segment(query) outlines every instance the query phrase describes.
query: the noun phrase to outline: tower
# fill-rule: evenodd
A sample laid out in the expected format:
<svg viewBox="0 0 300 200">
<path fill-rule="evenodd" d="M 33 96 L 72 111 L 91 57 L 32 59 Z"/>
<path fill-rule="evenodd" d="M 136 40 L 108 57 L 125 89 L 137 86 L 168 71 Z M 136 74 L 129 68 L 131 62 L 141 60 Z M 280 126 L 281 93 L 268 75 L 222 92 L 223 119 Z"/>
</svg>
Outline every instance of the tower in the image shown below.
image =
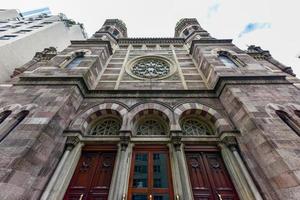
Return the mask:
<svg viewBox="0 0 300 200">
<path fill-rule="evenodd" d="M 276 61 L 269 52 L 256 46 L 251 46 L 245 51 L 233 45 L 232 40 L 212 38 L 199 24 L 196 19 L 184 19 L 179 21 L 175 29 L 175 38 L 128 38 L 125 24 L 119 20 L 109 20 L 89 39 L 72 42 L 67 48 L 60 52 L 50 48 L 36 54 L 33 60 L 16 70 L 14 78 L 8 83 L 0 84 L 0 162 L 1 170 L 0 199 L 6 200 L 17 199 L 83 199 L 136 200 L 161 199 L 165 200 L 230 199 L 268 199 L 299 199 L 299 182 L 300 106 L 299 80 L 294 75 L 291 68 Z"/>
</svg>

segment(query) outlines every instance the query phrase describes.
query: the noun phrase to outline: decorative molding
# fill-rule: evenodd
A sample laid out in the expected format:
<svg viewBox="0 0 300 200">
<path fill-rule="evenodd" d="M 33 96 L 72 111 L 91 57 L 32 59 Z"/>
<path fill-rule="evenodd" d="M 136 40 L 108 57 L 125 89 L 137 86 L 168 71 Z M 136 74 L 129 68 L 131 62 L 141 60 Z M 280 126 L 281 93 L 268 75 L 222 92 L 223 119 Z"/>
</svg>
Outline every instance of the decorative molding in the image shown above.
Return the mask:
<svg viewBox="0 0 300 200">
<path fill-rule="evenodd" d="M 162 43 L 167 43 L 184 44 L 185 40 L 184 38 L 121 38 L 119 39 L 118 40 L 118 44 L 137 44 L 141 43 L 145 44 Z"/>
<path fill-rule="evenodd" d="M 67 138 L 66 145 L 66 149 L 71 150 L 80 142 L 80 139 L 76 136 L 68 136 Z"/>
<path fill-rule="evenodd" d="M 132 134 L 132 132 L 130 131 L 125 130 L 121 130 L 119 136 L 120 134 L 120 143 L 121 151 L 126 151 L 127 148 L 129 144 Z"/>
<path fill-rule="evenodd" d="M 175 130 L 177 131 L 171 131 L 170 135 L 171 139 L 171 141 L 176 151 L 181 151 L 182 139 L 182 132 L 179 130 Z"/>
</svg>

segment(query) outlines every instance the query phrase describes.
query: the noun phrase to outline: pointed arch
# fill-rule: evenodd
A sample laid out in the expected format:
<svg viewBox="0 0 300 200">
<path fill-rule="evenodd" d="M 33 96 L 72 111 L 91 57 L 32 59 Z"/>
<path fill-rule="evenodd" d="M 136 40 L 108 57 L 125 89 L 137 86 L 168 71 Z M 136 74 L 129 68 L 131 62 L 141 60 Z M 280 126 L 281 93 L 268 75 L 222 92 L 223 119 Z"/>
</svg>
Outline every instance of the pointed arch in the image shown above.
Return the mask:
<svg viewBox="0 0 300 200">
<path fill-rule="evenodd" d="M 3 127 L 3 131 L 1 131 L 0 140 L 0 142 L 8 136 L 10 132 L 14 130 L 25 118 L 29 113 L 29 111 L 27 110 L 23 110 L 21 111 L 11 119 L 11 122 L 7 124 Z"/>
</svg>

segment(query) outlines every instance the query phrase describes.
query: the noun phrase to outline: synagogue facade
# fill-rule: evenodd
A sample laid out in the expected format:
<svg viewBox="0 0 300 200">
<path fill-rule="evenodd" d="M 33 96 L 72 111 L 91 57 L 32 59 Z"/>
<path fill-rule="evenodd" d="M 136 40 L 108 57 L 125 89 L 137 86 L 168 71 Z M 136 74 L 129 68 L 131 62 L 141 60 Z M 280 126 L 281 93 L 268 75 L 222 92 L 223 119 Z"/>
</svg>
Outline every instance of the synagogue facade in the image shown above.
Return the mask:
<svg viewBox="0 0 300 200">
<path fill-rule="evenodd" d="M 300 199 L 300 82 L 295 76 L 291 68 L 277 61 L 269 52 L 257 46 L 251 46 L 246 50 L 242 50 L 235 46 L 230 39 L 216 39 L 200 26 L 196 19 L 184 18 L 175 25 L 175 36 L 171 38 L 128 38 L 126 24 L 119 19 L 107 19 L 101 28 L 90 38 L 86 40 L 72 41 L 71 45 L 59 53 L 51 47 L 37 53 L 31 61 L 16 70 L 12 79 L 8 82 L 0 84 L 0 200 L 28 199 L 59 200 L 59 199 L 86 200 L 90 199 L 109 200 L 273 200 Z"/>
</svg>

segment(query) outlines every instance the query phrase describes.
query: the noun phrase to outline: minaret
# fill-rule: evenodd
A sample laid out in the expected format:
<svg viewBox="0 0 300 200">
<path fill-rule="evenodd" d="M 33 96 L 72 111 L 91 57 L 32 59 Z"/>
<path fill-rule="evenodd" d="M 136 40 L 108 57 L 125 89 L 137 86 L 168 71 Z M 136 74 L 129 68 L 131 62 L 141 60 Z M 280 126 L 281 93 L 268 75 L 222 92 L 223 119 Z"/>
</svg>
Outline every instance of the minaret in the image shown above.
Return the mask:
<svg viewBox="0 0 300 200">
<path fill-rule="evenodd" d="M 180 20 L 179 21 L 176 25 L 175 30 L 175 37 L 185 38 L 186 42 L 190 44 L 192 41 L 193 40 L 198 40 L 203 38 L 208 39 L 213 39 L 207 31 L 202 28 L 196 18 L 184 18 Z"/>
<path fill-rule="evenodd" d="M 122 38 L 126 38 L 127 36 L 127 29 L 125 24 L 122 20 L 118 19 L 107 19 L 102 26 L 91 38 L 92 39 L 99 39 L 109 41 L 111 42 L 112 46 L 115 46 L 117 43 L 117 39 Z"/>
</svg>

